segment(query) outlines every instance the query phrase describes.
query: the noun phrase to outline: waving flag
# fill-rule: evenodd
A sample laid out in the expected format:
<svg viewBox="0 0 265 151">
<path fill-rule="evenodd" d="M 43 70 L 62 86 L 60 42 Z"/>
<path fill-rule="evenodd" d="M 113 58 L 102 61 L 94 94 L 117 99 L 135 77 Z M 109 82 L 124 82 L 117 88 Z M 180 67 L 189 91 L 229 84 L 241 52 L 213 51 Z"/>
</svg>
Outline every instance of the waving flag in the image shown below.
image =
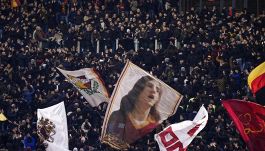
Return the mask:
<svg viewBox="0 0 265 151">
<path fill-rule="evenodd" d="M 21 5 L 20 0 L 12 0 L 10 1 L 11 3 L 11 8 L 15 8 L 20 6 Z"/>
<path fill-rule="evenodd" d="M 6 116 L 2 113 L 0 113 L 0 121 L 6 121 L 7 120 Z"/>
<path fill-rule="evenodd" d="M 178 151 L 184 151 L 186 150 L 188 146 L 200 131 L 206 126 L 208 119 L 208 113 L 204 106 L 202 106 L 197 114 L 193 120 L 194 121 L 185 121 L 171 125 L 166 128 L 158 134 L 155 135 L 155 139 L 159 145 L 160 151 L 174 151 L 178 149 Z"/>
<path fill-rule="evenodd" d="M 67 79 L 68 81 L 74 85 L 89 103 L 92 107 L 98 106 L 99 104 L 103 102 L 107 102 L 109 97 L 108 93 L 100 77 L 99 76 L 93 69 L 89 68 L 84 68 L 79 70 L 73 71 L 68 71 L 57 68 Z"/>
<path fill-rule="evenodd" d="M 243 139 L 246 143 L 250 151 L 265 151 L 265 107 L 255 103 L 238 100 L 232 99 L 234 100 L 226 100 L 222 101 L 222 103 L 227 111 L 234 122 L 236 127 L 240 133 Z"/>
<path fill-rule="evenodd" d="M 260 104 L 265 105 L 265 73 L 265 62 L 264 62 L 252 70 L 248 77 L 248 84 L 252 92 L 256 97 L 257 102 Z"/>
<path fill-rule="evenodd" d="M 180 102 L 182 98 L 182 95 L 158 79 L 146 72 L 142 69 L 130 62 L 127 62 L 123 71 L 117 83 L 114 91 L 112 94 L 111 101 L 108 106 L 103 125 L 101 138 L 102 142 L 106 143 L 110 145 L 115 148 L 123 150 L 125 149 L 132 143 L 149 133 L 166 119 L 175 113 Z"/>
<path fill-rule="evenodd" d="M 38 109 L 37 112 L 38 121 L 37 122 L 37 131 L 39 138 L 40 141 L 46 145 L 47 145 L 46 151 L 54 151 L 58 150 L 63 151 L 67 151 L 68 149 L 68 131 L 66 114 L 65 109 L 64 102 L 62 102 L 46 108 Z"/>
</svg>

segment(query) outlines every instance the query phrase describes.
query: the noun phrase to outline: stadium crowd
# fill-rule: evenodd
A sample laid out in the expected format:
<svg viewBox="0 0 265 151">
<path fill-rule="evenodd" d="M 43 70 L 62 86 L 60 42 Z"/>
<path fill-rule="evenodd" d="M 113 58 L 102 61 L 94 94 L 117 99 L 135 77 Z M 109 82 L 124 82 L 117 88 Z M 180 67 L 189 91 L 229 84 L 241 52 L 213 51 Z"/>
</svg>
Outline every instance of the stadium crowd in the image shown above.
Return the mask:
<svg viewBox="0 0 265 151">
<path fill-rule="evenodd" d="M 66 82 L 64 76 L 57 71 L 56 66 L 69 70 L 75 70 L 87 67 L 95 67 L 100 74 L 110 94 L 113 90 L 127 59 L 154 75 L 184 95 L 176 114 L 171 117 L 155 130 L 132 145 L 129 150 L 134 151 L 138 150 L 149 151 L 159 150 L 158 146 L 154 140 L 154 134 L 160 131 L 169 124 L 186 120 L 192 120 L 199 108 L 203 103 L 209 113 L 209 121 L 205 128 L 188 147 L 189 151 L 198 150 L 243 151 L 248 149 L 221 104 L 220 100 L 234 98 L 255 101 L 247 85 L 247 76 L 252 69 L 265 60 L 265 18 L 264 14 L 257 16 L 246 11 L 229 14 L 227 9 L 219 10 L 205 7 L 200 11 L 193 8 L 185 12 L 179 12 L 175 4 L 170 1 L 154 0 L 95 0 L 91 1 L 79 0 L 20 0 L 20 5 L 12 8 L 9 0 L 1 0 L 0 16 L 0 112 L 7 116 L 8 121 L 0 121 L 0 149 L 6 149 L 10 151 L 27 150 L 43 150 L 43 146 L 39 143 L 36 132 L 37 108 L 44 105 L 48 102 L 64 101 L 66 105 L 70 149 L 75 151 L 106 150 L 115 150 L 100 142 L 101 128 L 107 104 L 105 103 L 93 109 L 70 83 Z"/>
</svg>

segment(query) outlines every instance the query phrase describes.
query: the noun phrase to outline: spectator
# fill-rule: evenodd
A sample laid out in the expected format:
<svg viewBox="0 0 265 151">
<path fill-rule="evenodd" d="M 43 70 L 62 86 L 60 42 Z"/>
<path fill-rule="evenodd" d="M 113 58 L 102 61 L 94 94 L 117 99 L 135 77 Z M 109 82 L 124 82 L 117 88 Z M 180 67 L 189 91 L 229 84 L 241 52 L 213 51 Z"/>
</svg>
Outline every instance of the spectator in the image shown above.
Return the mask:
<svg viewBox="0 0 265 151">
<path fill-rule="evenodd" d="M 35 138 L 28 133 L 24 138 L 24 142 L 23 140 L 24 145 L 24 149 L 34 151 L 36 150 L 36 142 Z"/>
</svg>

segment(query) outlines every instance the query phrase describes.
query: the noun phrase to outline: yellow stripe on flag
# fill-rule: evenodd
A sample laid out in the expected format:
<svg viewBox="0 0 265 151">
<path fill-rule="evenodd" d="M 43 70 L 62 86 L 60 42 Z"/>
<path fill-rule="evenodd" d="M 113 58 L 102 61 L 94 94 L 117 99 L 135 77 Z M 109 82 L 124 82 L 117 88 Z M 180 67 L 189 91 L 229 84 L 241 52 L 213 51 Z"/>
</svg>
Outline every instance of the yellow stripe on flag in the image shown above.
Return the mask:
<svg viewBox="0 0 265 151">
<path fill-rule="evenodd" d="M 251 90 L 252 90 L 252 82 L 261 75 L 265 73 L 265 62 L 264 62 L 258 66 L 251 71 L 248 77 L 248 84 Z"/>
</svg>

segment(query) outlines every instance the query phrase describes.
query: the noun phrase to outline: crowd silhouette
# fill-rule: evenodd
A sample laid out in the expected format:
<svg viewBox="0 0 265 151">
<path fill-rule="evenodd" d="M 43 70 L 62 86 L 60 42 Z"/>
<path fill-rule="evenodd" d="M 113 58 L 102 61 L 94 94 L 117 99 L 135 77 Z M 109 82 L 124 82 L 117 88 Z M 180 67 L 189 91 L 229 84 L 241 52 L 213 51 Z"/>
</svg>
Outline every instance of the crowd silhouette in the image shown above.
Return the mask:
<svg viewBox="0 0 265 151">
<path fill-rule="evenodd" d="M 39 142 L 36 132 L 37 108 L 52 102 L 64 101 L 66 106 L 69 136 L 69 149 L 82 151 L 99 150 L 104 151 L 115 150 L 100 142 L 101 127 L 108 104 L 104 103 L 93 109 L 71 84 L 66 82 L 64 77 L 55 68 L 59 67 L 68 70 L 75 70 L 87 67 L 96 69 L 100 74 L 110 94 L 113 90 L 123 68 L 128 59 L 160 79 L 184 95 L 176 114 L 165 121 L 151 133 L 132 144 L 128 150 L 134 151 L 138 150 L 151 151 L 160 150 L 154 140 L 154 135 L 170 124 L 186 120 L 192 120 L 199 108 L 203 103 L 209 113 L 209 121 L 205 128 L 193 141 L 188 147 L 189 151 L 198 150 L 243 151 L 248 149 L 221 104 L 220 100 L 234 98 L 255 101 L 247 85 L 247 77 L 252 68 L 265 61 L 265 31 L 264 24 L 265 16 L 250 14 L 245 10 L 230 15 L 226 8 L 219 10 L 205 7 L 200 11 L 193 8 L 185 12 L 180 12 L 170 1 L 152 0 L 125 0 L 121 1 L 111 0 L 95 0 L 91 1 L 79 0 L 42 0 L 38 1 L 30 0 L 20 0 L 20 5 L 11 8 L 9 0 L 1 0 L 0 18 L 0 112 L 7 116 L 8 121 L 0 121 L 0 149 L 6 149 L 11 151 L 26 150 L 43 150 L 43 146 Z"/>
</svg>

